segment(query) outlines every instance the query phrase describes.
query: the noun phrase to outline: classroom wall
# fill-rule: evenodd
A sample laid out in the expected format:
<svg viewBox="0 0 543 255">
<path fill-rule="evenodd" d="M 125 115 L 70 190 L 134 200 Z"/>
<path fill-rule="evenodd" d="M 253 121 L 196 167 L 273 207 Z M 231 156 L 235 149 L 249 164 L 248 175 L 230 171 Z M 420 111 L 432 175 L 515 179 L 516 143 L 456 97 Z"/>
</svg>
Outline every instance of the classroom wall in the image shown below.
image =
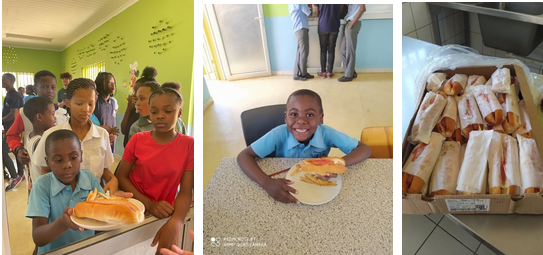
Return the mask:
<svg viewBox="0 0 543 255">
<path fill-rule="evenodd" d="M 297 39 L 292 30 L 292 23 L 287 4 L 264 4 L 263 9 L 265 20 L 266 35 L 270 59 L 270 63 L 272 71 L 291 71 L 295 60 L 295 56 Z M 364 19 L 359 34 L 357 43 L 356 62 L 355 67 L 365 69 L 385 68 L 392 69 L 393 65 L 392 56 L 393 50 L 393 24 L 392 19 Z M 310 45 L 310 47 L 320 47 L 317 45 Z M 340 47 L 339 40 L 336 47 Z"/>
<path fill-rule="evenodd" d="M 10 47 L 2 47 L 3 56 L 2 61 L 2 71 L 7 72 L 28 72 L 35 73 L 41 70 L 48 70 L 54 73 L 57 77 L 57 86 L 62 87 L 62 82 L 59 77 L 62 69 L 60 63 L 61 53 L 56 51 L 38 50 Z M 11 59 L 6 59 L 8 51 L 11 55 L 17 57 L 16 62 L 12 63 Z"/>
<path fill-rule="evenodd" d="M 203 80 L 203 100 L 204 106 L 205 104 L 211 97 L 211 96 L 208 89 L 205 79 L 204 77 Z"/>
</svg>

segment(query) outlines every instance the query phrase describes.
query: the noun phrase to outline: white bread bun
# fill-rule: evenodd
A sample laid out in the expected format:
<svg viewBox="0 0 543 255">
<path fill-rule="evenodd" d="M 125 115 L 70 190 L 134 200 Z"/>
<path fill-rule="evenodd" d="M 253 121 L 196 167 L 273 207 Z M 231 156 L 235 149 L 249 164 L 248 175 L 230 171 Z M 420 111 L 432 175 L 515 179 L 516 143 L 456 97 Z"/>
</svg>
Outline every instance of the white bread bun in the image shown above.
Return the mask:
<svg viewBox="0 0 543 255">
<path fill-rule="evenodd" d="M 143 222 L 144 218 L 143 212 L 135 205 L 126 199 L 122 198 L 112 198 L 110 199 L 101 198 L 87 201 L 76 204 L 74 212 L 77 217 L 84 218 L 88 218 L 109 223 L 113 223 L 134 224 Z"/>
</svg>

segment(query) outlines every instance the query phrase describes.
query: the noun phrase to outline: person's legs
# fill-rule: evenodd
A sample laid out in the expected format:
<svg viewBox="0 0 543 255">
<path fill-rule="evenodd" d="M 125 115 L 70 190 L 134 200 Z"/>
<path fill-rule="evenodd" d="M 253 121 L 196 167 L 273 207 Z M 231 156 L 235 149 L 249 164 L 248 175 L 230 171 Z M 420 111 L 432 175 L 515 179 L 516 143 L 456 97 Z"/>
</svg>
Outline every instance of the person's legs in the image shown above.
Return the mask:
<svg viewBox="0 0 543 255">
<path fill-rule="evenodd" d="M 321 73 L 324 73 L 328 71 L 326 71 L 327 55 L 327 51 L 329 47 L 329 40 L 330 34 L 325 32 L 319 31 L 318 30 L 319 35 L 320 51 L 320 59 L 321 69 Z"/>
<path fill-rule="evenodd" d="M 293 75 L 295 79 L 302 77 L 302 78 L 306 76 L 307 72 L 307 67 L 308 45 L 308 29 L 301 29 L 297 31 L 296 30 L 295 34 L 298 40 L 297 50 L 295 64 L 294 73 Z"/>
<path fill-rule="evenodd" d="M 296 78 L 299 76 L 300 71 L 299 67 L 300 57 L 300 46 L 302 38 L 302 34 L 303 34 L 301 30 L 299 30 L 295 32 L 295 36 L 296 35 L 298 41 L 296 53 L 295 62 L 293 73 L 293 77 Z"/>
<path fill-rule="evenodd" d="M 356 50 L 357 38 L 359 31 L 361 27 L 361 22 L 359 21 L 353 25 L 352 29 L 349 29 L 350 22 L 346 24 L 345 33 L 345 54 L 344 59 L 345 76 L 339 79 L 341 81 L 350 81 L 354 77 L 354 73 L 356 58 Z"/>
<path fill-rule="evenodd" d="M 7 168 L 8 171 L 11 176 L 11 178 L 13 178 L 17 177 L 17 171 L 16 173 L 15 167 L 11 158 L 9 155 L 9 148 L 7 142 L 7 137 L 5 136 L 3 136 L 2 144 L 3 164 L 4 168 Z"/>
<path fill-rule="evenodd" d="M 304 29 L 306 28 L 300 30 L 304 31 L 303 32 L 303 42 L 301 64 L 300 69 L 301 71 L 300 76 L 308 78 L 306 77 L 308 76 L 307 69 L 307 61 L 309 53 L 309 42 L 308 29 Z"/>
<path fill-rule="evenodd" d="M 24 176 L 24 167 L 22 163 L 18 160 L 15 154 L 15 152 L 12 153 L 15 155 L 15 158 L 17 166 L 18 172 L 18 176 Z"/>
<path fill-rule="evenodd" d="M 328 57 L 327 72 L 332 74 L 334 65 L 335 57 L 335 51 L 338 34 L 338 32 L 333 32 L 335 33 L 330 33 L 328 39 L 329 40 L 328 47 Z"/>
</svg>

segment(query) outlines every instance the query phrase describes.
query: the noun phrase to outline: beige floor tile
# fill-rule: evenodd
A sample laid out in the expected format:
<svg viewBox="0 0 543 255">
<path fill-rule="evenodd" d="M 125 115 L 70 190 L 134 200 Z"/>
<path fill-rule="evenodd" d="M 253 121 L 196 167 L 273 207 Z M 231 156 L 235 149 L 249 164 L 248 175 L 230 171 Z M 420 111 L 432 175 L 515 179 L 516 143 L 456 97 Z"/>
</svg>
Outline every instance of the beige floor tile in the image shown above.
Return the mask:
<svg viewBox="0 0 543 255">
<path fill-rule="evenodd" d="M 307 88 L 319 93 L 323 101 L 324 115 L 324 123 L 359 140 L 362 129 L 369 126 L 392 126 L 393 120 L 392 73 L 369 73 L 360 75 L 352 82 L 341 83 L 336 80 L 343 74 L 338 74 L 332 79 L 322 79 L 318 77 L 302 82 L 292 80 L 292 76 L 276 76 L 230 82 L 220 81 L 206 81 L 214 102 L 209 108 L 204 111 L 203 119 L 204 135 L 204 155 L 203 170 L 204 190 L 211 179 L 216 168 L 222 157 L 236 157 L 240 151 L 246 147 L 241 128 L 240 115 L 244 110 L 267 105 L 286 103 L 287 97 L 297 89 Z M 339 156 L 343 155 L 339 150 L 333 149 L 329 156 Z"/>
</svg>

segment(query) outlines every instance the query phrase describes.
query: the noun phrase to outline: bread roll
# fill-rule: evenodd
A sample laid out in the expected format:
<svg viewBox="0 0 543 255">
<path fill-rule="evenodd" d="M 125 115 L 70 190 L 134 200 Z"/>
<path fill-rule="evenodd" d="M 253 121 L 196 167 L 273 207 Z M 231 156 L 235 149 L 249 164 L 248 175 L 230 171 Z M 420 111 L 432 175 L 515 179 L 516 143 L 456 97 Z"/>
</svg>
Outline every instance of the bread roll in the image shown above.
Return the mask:
<svg viewBox="0 0 543 255">
<path fill-rule="evenodd" d="M 449 141 L 445 141 L 442 146 L 441 151 L 436 163 L 431 177 L 430 184 L 430 188 L 429 190 L 431 198 L 436 195 L 451 195 L 456 193 L 456 184 L 461 163 L 460 158 L 461 160 L 461 146 L 459 142 Z"/>
<path fill-rule="evenodd" d="M 446 96 L 443 92 L 427 92 L 420 106 L 413 124 L 411 130 L 411 134 L 410 139 L 411 143 L 416 144 L 420 142 L 429 143 L 432 131 L 439 120 L 441 114 L 447 103 Z"/>
<path fill-rule="evenodd" d="M 476 194 L 485 194 L 486 190 L 487 176 L 487 157 L 490 144 L 494 131 L 473 131 L 470 135 L 460 170 L 458 175 L 457 186 L 456 185 L 457 194 L 465 195 Z"/>
<path fill-rule="evenodd" d="M 533 134 L 531 125 L 529 117 L 526 110 L 526 105 L 524 100 L 519 101 L 519 108 L 521 119 L 521 124 L 518 129 L 515 130 L 514 134 L 517 135 L 517 134 L 522 136 L 526 138 L 533 138 Z"/>
<path fill-rule="evenodd" d="M 428 82 L 427 83 L 426 87 L 427 91 L 431 91 L 436 92 L 440 89 L 443 83 L 445 82 L 446 78 L 446 74 L 444 73 L 433 73 L 429 75 L 426 82 Z"/>
<path fill-rule="evenodd" d="M 521 116 L 519 107 L 518 98 L 513 85 L 509 86 L 509 93 L 498 93 L 497 96 L 498 100 L 502 106 L 504 110 L 505 115 L 504 122 L 502 123 L 504 131 L 508 134 L 512 134 L 521 124 Z"/>
<path fill-rule="evenodd" d="M 322 158 L 316 158 L 304 160 L 299 164 L 301 171 L 308 173 L 312 173 L 321 175 L 325 175 L 328 173 L 335 173 L 340 174 L 345 173 L 347 169 L 345 165 L 345 159 L 338 157 L 324 157 Z"/>
<path fill-rule="evenodd" d="M 490 188 L 490 194 L 509 194 L 514 196 L 520 194 L 520 183 L 519 156 L 517 141 L 511 136 L 494 132 L 491 143 L 490 144 L 488 157 L 489 171 L 489 176 L 488 180 Z"/>
<path fill-rule="evenodd" d="M 461 94 L 464 90 L 465 86 L 466 88 L 468 76 L 464 74 L 456 74 L 448 80 L 447 81 L 443 86 L 443 90 L 447 95 L 451 96 L 455 96 Z"/>
<path fill-rule="evenodd" d="M 455 141 L 461 143 L 459 144 L 464 144 L 468 141 L 467 140 L 462 134 L 461 128 L 460 125 L 460 121 L 458 121 L 458 116 L 457 119 L 455 129 L 451 136 L 446 138 L 446 141 Z"/>
<path fill-rule="evenodd" d="M 484 130 L 484 123 L 482 118 L 478 107 L 476 102 L 470 89 L 465 93 L 461 96 L 457 97 L 458 110 L 461 129 L 462 129 L 462 134 L 469 140 L 469 135 L 472 130 Z"/>
<path fill-rule="evenodd" d="M 114 198 L 110 199 L 101 198 L 78 203 L 74 208 L 74 212 L 77 217 L 84 218 L 88 218 L 109 223 L 113 223 L 134 224 L 143 222 L 144 218 L 143 212 L 136 206 L 134 204 L 123 198 Z"/>
<path fill-rule="evenodd" d="M 421 193 L 424 186 L 428 181 L 433 170 L 441 149 L 445 137 L 436 132 L 432 132 L 429 144 L 421 143 L 415 146 L 403 168 L 402 181 L 403 192 L 414 194 Z"/>
<path fill-rule="evenodd" d="M 470 88 L 473 93 L 482 116 L 489 124 L 493 125 L 497 125 L 502 123 L 503 119 L 503 115 L 504 111 L 500 103 L 493 92 L 486 86 L 475 86 Z"/>
<path fill-rule="evenodd" d="M 543 188 L 543 162 L 541 161 L 540 154 L 537 147 L 535 140 L 531 138 L 526 138 L 520 135 L 517 135 L 517 138 L 519 145 L 520 175 L 521 179 L 521 193 L 533 193 L 541 191 Z"/>
<path fill-rule="evenodd" d="M 495 93 L 509 93 L 509 88 L 511 84 L 511 79 L 510 70 L 507 68 L 499 68 L 493 73 L 491 77 L 492 79 L 492 87 L 491 91 Z"/>
<path fill-rule="evenodd" d="M 485 84 L 487 81 L 485 77 L 480 75 L 470 75 L 468 78 L 468 85 L 470 86 L 485 85 Z"/>
<path fill-rule="evenodd" d="M 436 131 L 442 135 L 446 137 L 450 137 L 453 135 L 456 125 L 458 114 L 458 109 L 457 104 L 455 98 L 451 96 L 447 96 L 447 103 L 443 112 L 440 120 L 436 125 Z"/>
</svg>

